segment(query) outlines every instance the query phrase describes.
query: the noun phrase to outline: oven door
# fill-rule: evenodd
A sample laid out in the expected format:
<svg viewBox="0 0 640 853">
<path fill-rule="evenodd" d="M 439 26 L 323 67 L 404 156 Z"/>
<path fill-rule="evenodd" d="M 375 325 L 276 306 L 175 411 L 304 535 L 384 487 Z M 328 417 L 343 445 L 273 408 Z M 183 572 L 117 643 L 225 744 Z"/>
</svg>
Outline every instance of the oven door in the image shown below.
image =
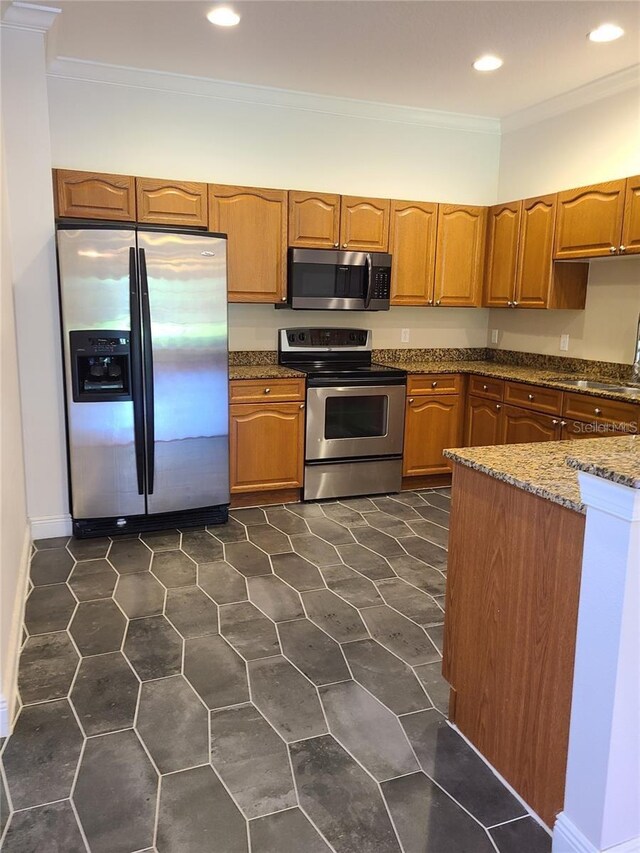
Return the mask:
<svg viewBox="0 0 640 853">
<path fill-rule="evenodd" d="M 405 385 L 369 385 L 359 386 L 309 387 L 307 396 L 306 460 L 343 459 L 401 454 L 403 449 L 404 415 L 406 390 Z"/>
</svg>

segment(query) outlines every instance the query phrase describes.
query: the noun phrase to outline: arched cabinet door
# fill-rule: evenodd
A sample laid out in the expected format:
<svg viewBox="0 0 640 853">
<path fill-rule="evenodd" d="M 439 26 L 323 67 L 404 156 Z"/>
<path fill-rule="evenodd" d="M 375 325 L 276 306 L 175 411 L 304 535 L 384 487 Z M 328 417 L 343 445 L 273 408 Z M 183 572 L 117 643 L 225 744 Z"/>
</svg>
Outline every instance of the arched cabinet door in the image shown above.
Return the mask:
<svg viewBox="0 0 640 853">
<path fill-rule="evenodd" d="M 340 195 L 299 191 L 289 191 L 289 246 L 315 248 L 339 248 L 340 201 Z"/>
<path fill-rule="evenodd" d="M 558 259 L 584 258 L 606 256 L 618 254 L 622 238 L 622 227 L 625 198 L 626 181 L 624 179 L 565 191 L 558 193 L 558 203 L 554 257 Z"/>
<path fill-rule="evenodd" d="M 622 244 L 620 250 L 620 254 L 633 254 L 640 253 L 640 176 L 627 178 L 626 185 L 626 195 L 622 239 Z"/>
<path fill-rule="evenodd" d="M 137 213 L 139 222 L 155 224 L 182 225 L 190 227 L 208 227 L 207 195 L 207 183 L 186 182 L 147 178 L 136 178 Z"/>
<path fill-rule="evenodd" d="M 402 201 L 393 200 L 391 206 L 389 237 L 389 251 L 392 255 L 391 304 L 409 306 L 432 305 L 435 267 L 436 235 L 438 207 L 437 203 Z"/>
<path fill-rule="evenodd" d="M 467 307 L 477 307 L 481 306 L 487 208 L 483 207 L 440 204 L 439 208 L 437 238 L 434 300 L 436 306 Z"/>
<path fill-rule="evenodd" d="M 388 248 L 390 200 L 348 196 L 342 196 L 341 201 L 340 236 L 340 247 L 345 250 L 372 252 L 387 252 Z"/>
<path fill-rule="evenodd" d="M 403 463 L 403 476 L 408 477 L 450 472 L 450 465 L 441 452 L 446 448 L 459 446 L 462 408 L 460 395 L 435 395 L 433 396 L 409 397 L 406 404 L 405 423 L 405 437 Z"/>
<path fill-rule="evenodd" d="M 491 307 L 510 307 L 514 299 L 518 254 L 522 203 L 518 201 L 494 206 L 488 210 L 484 305 Z"/>
<path fill-rule="evenodd" d="M 136 220 L 135 178 L 131 176 L 56 169 L 54 173 L 54 181 L 55 213 L 58 218 L 100 219 L 132 222 Z"/>
</svg>

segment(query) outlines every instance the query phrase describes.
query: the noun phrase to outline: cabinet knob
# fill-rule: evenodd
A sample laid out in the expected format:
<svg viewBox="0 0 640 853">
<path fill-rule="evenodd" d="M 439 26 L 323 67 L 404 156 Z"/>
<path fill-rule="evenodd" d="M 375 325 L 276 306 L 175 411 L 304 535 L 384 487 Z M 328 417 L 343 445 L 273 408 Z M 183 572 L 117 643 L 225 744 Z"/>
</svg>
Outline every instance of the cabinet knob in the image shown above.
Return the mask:
<svg viewBox="0 0 640 853">
<path fill-rule="evenodd" d="M 335 242 L 334 245 L 335 248 L 338 248 L 339 247 L 339 243 L 337 242 Z"/>
<path fill-rule="evenodd" d="M 518 306 L 518 302 L 517 301 L 513 301 L 512 303 L 512 307 L 514 307 L 514 308 Z"/>
<path fill-rule="evenodd" d="M 272 390 L 268 387 L 265 387 L 264 390 L 264 394 L 269 394 L 271 391 Z"/>
<path fill-rule="evenodd" d="M 509 300 L 507 302 L 507 307 L 512 307 L 512 302 L 513 301 Z"/>
<path fill-rule="evenodd" d="M 286 296 L 282 296 L 284 297 L 281 297 L 281 301 L 284 302 L 288 301 Z"/>
<path fill-rule="evenodd" d="M 560 421 L 560 426 L 562 427 L 566 427 L 567 425 L 567 421 L 563 420 Z"/>
<path fill-rule="evenodd" d="M 344 242 L 346 243 L 343 243 L 343 248 L 347 248 L 348 244 L 349 243 Z"/>
<path fill-rule="evenodd" d="M 552 419 L 552 424 L 555 426 L 559 424 L 561 422 L 557 419 Z"/>
<path fill-rule="evenodd" d="M 484 383 L 482 387 L 484 391 L 487 391 L 488 390 L 488 386 L 489 385 L 485 384 Z"/>
<path fill-rule="evenodd" d="M 305 404 L 303 402 L 299 407 L 301 410 L 305 408 Z"/>
<path fill-rule="evenodd" d="M 615 246 L 611 246 L 609 250 L 611 254 L 615 254 L 617 250 Z"/>
<path fill-rule="evenodd" d="M 496 410 L 501 410 L 502 406 L 501 404 L 496 404 Z"/>
<path fill-rule="evenodd" d="M 599 408 L 597 406 L 594 410 L 594 412 L 596 415 L 600 415 L 602 412 L 603 411 Z"/>
<path fill-rule="evenodd" d="M 411 403 L 413 403 L 414 402 L 414 398 L 408 398 L 408 402 Z"/>
<path fill-rule="evenodd" d="M 535 397 L 536 396 L 532 394 L 528 394 L 528 400 L 530 401 L 534 401 Z"/>
<path fill-rule="evenodd" d="M 619 250 L 622 254 L 623 253 L 626 251 L 626 246 L 622 245 L 620 245 Z"/>
<path fill-rule="evenodd" d="M 437 381 L 433 381 L 431 386 L 432 388 L 436 388 L 437 386 Z"/>
<path fill-rule="evenodd" d="M 435 306 L 440 306 L 441 302 L 441 299 L 437 299 L 439 300 L 436 300 L 435 304 L 437 305 Z"/>
<path fill-rule="evenodd" d="M 433 304 L 433 299 L 429 299 L 427 303 L 430 306 L 434 305 Z"/>
</svg>

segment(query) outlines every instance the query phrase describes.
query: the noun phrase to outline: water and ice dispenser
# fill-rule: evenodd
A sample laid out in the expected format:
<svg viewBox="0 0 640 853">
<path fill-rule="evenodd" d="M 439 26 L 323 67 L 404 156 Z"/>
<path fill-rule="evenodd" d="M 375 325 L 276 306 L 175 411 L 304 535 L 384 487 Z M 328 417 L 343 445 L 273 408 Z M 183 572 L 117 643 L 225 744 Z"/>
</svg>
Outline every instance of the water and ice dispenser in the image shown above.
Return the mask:
<svg viewBox="0 0 640 853">
<path fill-rule="evenodd" d="M 73 384 L 73 402 L 125 401 L 131 399 L 131 372 L 130 331 L 90 330 L 88 331 L 70 331 L 70 356 Z"/>
</svg>

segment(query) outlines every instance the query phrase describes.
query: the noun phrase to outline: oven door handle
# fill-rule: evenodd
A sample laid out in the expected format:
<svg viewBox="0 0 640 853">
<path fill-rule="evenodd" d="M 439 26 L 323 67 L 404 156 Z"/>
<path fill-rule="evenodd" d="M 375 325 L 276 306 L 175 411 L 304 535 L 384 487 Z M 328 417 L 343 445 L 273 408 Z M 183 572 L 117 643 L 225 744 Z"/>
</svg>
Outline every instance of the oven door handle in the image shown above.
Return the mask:
<svg viewBox="0 0 640 853">
<path fill-rule="evenodd" d="M 372 274 L 372 258 L 370 253 L 366 253 L 366 258 L 367 282 L 365 291 L 364 308 L 369 309 L 372 296 L 373 275 Z"/>
<path fill-rule="evenodd" d="M 343 378 L 332 379 L 308 377 L 307 384 L 307 388 L 326 388 L 337 389 L 346 393 L 350 390 L 356 388 L 365 388 L 374 387 L 383 390 L 388 386 L 406 385 L 406 376 L 400 376 L 398 377 L 376 377 L 353 379 L 348 381 Z"/>
</svg>

